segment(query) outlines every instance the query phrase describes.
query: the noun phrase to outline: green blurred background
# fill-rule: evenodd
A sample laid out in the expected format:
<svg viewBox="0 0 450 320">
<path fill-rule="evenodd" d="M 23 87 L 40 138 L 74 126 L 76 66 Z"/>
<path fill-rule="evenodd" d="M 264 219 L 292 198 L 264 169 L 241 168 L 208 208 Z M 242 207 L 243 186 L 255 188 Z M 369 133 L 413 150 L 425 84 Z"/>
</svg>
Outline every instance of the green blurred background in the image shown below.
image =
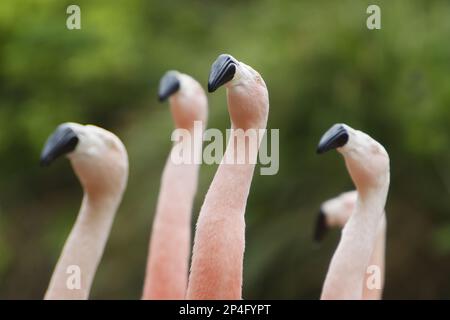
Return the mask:
<svg viewBox="0 0 450 320">
<path fill-rule="evenodd" d="M 68 161 L 61 159 L 48 169 L 38 165 L 40 151 L 47 137 L 59 123 L 69 121 L 95 124 L 113 131 L 125 142 L 130 158 L 130 175 L 128 188 L 112 229 L 105 253 L 94 281 L 91 297 L 99 299 L 115 298 L 136 299 L 141 295 L 148 242 L 162 170 L 171 145 L 172 122 L 167 105 L 156 103 L 156 92 L 159 79 L 168 68 L 191 74 L 205 86 L 211 64 L 220 53 L 229 53 L 252 66 L 262 74 L 269 88 L 271 106 L 268 127 L 280 129 L 280 170 L 276 176 L 255 175 L 246 211 L 247 239 L 244 267 L 244 299 L 318 298 L 328 265 L 339 238 L 337 229 L 320 247 L 312 242 L 312 227 L 321 202 L 353 187 L 341 158 L 336 152 L 320 157 L 315 154 L 315 147 L 323 132 L 336 122 L 344 122 L 371 135 L 385 146 L 391 157 L 391 185 L 387 206 L 388 232 L 385 298 L 450 298 L 450 2 L 446 0 L 326 1 L 156 1 L 134 0 L 110 1 L 2 0 L 0 9 L 0 298 L 42 298 L 59 254 L 78 212 L 82 191 Z M 229 125 L 224 89 L 209 96 L 210 110 L 209 126 L 225 130 Z M 202 166 L 199 187 L 194 209 L 193 225 L 217 166 Z M 366 28 L 366 7 L 377 3 L 382 9 L 382 29 L 371 31 Z M 66 8 L 70 3 L 81 6 L 82 29 L 70 31 L 66 29 Z"/>
</svg>

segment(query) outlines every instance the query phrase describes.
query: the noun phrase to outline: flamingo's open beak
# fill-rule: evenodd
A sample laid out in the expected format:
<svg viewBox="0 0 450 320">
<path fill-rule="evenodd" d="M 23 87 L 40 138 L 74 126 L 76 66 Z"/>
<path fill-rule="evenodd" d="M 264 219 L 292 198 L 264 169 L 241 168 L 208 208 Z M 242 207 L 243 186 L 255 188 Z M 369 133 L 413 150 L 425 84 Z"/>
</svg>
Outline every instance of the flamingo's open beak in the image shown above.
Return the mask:
<svg viewBox="0 0 450 320">
<path fill-rule="evenodd" d="M 63 125 L 58 126 L 52 135 L 50 135 L 45 144 L 40 157 L 40 162 L 41 166 L 47 166 L 51 164 L 55 159 L 65 154 L 72 152 L 76 147 L 78 143 L 79 139 L 74 131 L 66 124 L 61 124 Z"/>
<path fill-rule="evenodd" d="M 349 135 L 343 124 L 335 124 L 327 131 L 325 133 L 320 140 L 319 144 L 316 151 L 319 155 L 327 151 L 338 148 L 344 146 L 348 141 Z"/>
<path fill-rule="evenodd" d="M 173 94 L 179 90 L 180 86 L 180 82 L 178 78 L 178 72 L 174 71 L 169 71 L 161 78 L 158 91 L 158 98 L 160 102 L 164 101 L 170 97 Z"/>
<path fill-rule="evenodd" d="M 212 65 L 208 81 L 208 92 L 214 92 L 218 88 L 229 81 L 232 80 L 235 74 L 238 61 L 230 55 L 226 54 L 221 54 Z"/>
<path fill-rule="evenodd" d="M 322 209 L 320 209 L 316 219 L 316 221 L 313 238 L 315 242 L 321 242 L 323 239 L 328 230 L 328 227 L 326 221 L 326 216 Z"/>
</svg>

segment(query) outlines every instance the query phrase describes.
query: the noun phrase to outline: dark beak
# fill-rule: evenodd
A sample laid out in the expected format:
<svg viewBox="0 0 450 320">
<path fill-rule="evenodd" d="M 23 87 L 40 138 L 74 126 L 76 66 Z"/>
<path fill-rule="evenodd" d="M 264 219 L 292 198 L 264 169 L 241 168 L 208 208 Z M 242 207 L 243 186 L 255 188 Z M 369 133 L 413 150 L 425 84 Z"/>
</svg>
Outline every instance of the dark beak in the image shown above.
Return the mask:
<svg viewBox="0 0 450 320">
<path fill-rule="evenodd" d="M 227 54 L 221 54 L 212 65 L 208 81 L 208 92 L 214 92 L 218 88 L 229 81 L 232 80 L 236 71 L 236 66 L 238 61 L 231 56 Z"/>
<path fill-rule="evenodd" d="M 66 124 L 61 124 L 55 131 L 48 139 L 44 146 L 43 150 L 41 154 L 40 161 L 41 166 L 47 166 L 51 164 L 55 159 L 63 155 L 73 151 L 76 147 L 79 140 L 77 136 L 73 130 Z"/>
<path fill-rule="evenodd" d="M 344 146 L 347 142 L 349 138 L 349 134 L 345 128 L 342 124 L 335 124 L 323 135 L 320 141 L 316 151 L 319 154 L 321 154 L 332 149 L 335 149 Z"/>
<path fill-rule="evenodd" d="M 177 73 L 174 71 L 169 71 L 161 78 L 158 91 L 158 98 L 160 102 L 164 101 L 170 97 L 173 94 L 179 90 L 180 86 L 180 81 L 179 81 Z"/>
<path fill-rule="evenodd" d="M 316 219 L 316 221 L 313 238 L 315 242 L 321 242 L 323 239 L 328 230 L 328 227 L 326 223 L 326 217 L 325 213 L 321 210 L 320 210 Z"/>
</svg>

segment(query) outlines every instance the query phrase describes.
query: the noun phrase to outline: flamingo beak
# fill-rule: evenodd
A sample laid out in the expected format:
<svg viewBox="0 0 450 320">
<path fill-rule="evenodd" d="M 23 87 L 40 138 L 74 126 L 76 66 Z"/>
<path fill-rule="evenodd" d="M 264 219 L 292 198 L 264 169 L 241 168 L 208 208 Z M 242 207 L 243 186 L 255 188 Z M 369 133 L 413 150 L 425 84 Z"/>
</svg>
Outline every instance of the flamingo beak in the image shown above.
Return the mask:
<svg viewBox="0 0 450 320">
<path fill-rule="evenodd" d="M 322 209 L 320 209 L 316 219 L 316 221 L 313 238 L 315 242 L 321 242 L 323 239 L 328 230 L 328 227 L 326 221 L 326 216 Z"/>
<path fill-rule="evenodd" d="M 221 54 L 212 65 L 208 81 L 208 92 L 214 92 L 218 88 L 233 79 L 236 71 L 236 66 L 238 61 L 230 55 L 226 54 Z"/>
<path fill-rule="evenodd" d="M 327 131 L 325 133 L 320 140 L 319 144 L 316 151 L 319 155 L 330 150 L 338 148 L 344 146 L 348 142 L 349 136 L 348 132 L 342 124 L 335 124 Z"/>
<path fill-rule="evenodd" d="M 160 102 L 167 100 L 170 96 L 178 91 L 180 87 L 180 82 L 178 78 L 178 73 L 175 71 L 169 71 L 161 78 L 158 91 L 158 98 Z"/>
<path fill-rule="evenodd" d="M 76 147 L 78 143 L 79 139 L 74 131 L 66 124 L 61 124 L 63 125 L 58 126 L 52 135 L 50 135 L 45 144 L 40 157 L 40 162 L 41 166 L 47 166 L 51 164 L 55 159 L 65 154 L 72 152 Z"/>
</svg>

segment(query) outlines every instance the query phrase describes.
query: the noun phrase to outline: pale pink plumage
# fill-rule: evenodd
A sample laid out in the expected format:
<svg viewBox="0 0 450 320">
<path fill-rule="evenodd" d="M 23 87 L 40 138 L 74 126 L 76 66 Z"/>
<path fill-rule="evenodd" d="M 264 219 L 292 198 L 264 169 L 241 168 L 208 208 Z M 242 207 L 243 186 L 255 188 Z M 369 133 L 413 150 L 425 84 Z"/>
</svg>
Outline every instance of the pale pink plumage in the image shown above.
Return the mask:
<svg viewBox="0 0 450 320">
<path fill-rule="evenodd" d="M 189 163 L 175 164 L 172 160 L 171 154 L 179 152 L 180 148 L 192 146 L 197 156 L 201 156 L 202 150 L 202 135 L 193 135 L 194 121 L 200 121 L 202 131 L 206 125 L 208 109 L 206 95 L 197 81 L 187 75 L 176 72 L 172 72 L 180 84 L 180 88 L 170 96 L 170 106 L 176 129 L 187 129 L 192 133 L 190 141 L 183 141 L 175 143 L 168 158 L 162 175 L 160 191 L 151 235 L 143 294 L 143 299 L 184 299 L 186 294 L 191 243 L 191 217 L 193 203 L 197 188 L 199 165 L 194 163 Z"/>
<path fill-rule="evenodd" d="M 328 227 L 334 227 L 343 228 L 352 214 L 353 214 L 356 208 L 357 198 L 358 196 L 357 191 L 350 191 L 341 194 L 334 198 L 325 201 L 321 206 L 321 213 L 325 215 L 325 222 Z M 378 300 L 382 297 L 384 277 L 385 257 L 386 218 L 385 214 L 383 214 L 377 230 L 376 242 L 370 259 L 369 266 L 378 266 L 381 272 L 381 288 L 370 288 L 367 283 L 371 274 L 366 273 L 363 290 L 362 299 L 365 300 Z"/>
<path fill-rule="evenodd" d="M 242 299 L 243 261 L 245 242 L 245 221 L 244 216 L 253 174 L 255 158 L 260 143 L 251 146 L 246 142 L 243 149 L 237 145 L 230 147 L 230 143 L 237 129 L 265 129 L 267 121 L 269 108 L 268 92 L 265 83 L 258 73 L 248 66 L 227 55 L 222 55 L 220 58 L 234 61 L 235 72 L 232 79 L 225 84 L 227 90 L 228 108 L 231 119 L 233 131 L 224 157 L 233 156 L 238 152 L 250 152 L 252 159 L 248 159 L 244 164 L 226 164 L 221 162 L 205 198 L 197 223 L 187 295 L 187 299 Z"/>
<path fill-rule="evenodd" d="M 343 229 L 341 239 L 332 259 L 324 284 L 321 299 L 361 299 L 365 282 L 366 273 L 376 241 L 378 228 L 382 221 L 390 180 L 389 157 L 383 146 L 366 134 L 343 124 L 339 128 L 346 132 L 348 139 L 345 143 L 340 145 L 337 149 L 344 157 L 347 168 L 358 192 L 358 198 L 356 204 L 356 208 Z"/>
</svg>

